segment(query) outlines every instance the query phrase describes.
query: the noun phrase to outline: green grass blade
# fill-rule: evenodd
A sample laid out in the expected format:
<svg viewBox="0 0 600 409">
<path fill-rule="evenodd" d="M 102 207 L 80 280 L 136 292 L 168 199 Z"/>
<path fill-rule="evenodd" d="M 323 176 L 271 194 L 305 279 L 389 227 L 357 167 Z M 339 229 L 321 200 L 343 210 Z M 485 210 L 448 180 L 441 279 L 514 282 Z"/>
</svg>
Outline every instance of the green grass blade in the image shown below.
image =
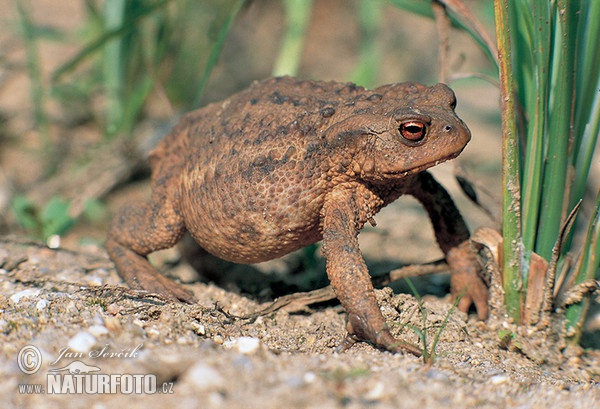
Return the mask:
<svg viewBox="0 0 600 409">
<path fill-rule="evenodd" d="M 417 300 L 419 309 L 420 310 L 423 322 L 423 325 L 421 330 L 413 326 L 410 326 L 411 329 L 417 333 L 423 345 L 423 347 L 421 351 L 422 355 L 423 362 L 427 364 L 429 362 L 431 355 L 428 349 L 427 332 L 427 310 L 426 310 L 422 299 L 416 288 L 412 282 L 408 277 L 405 277 L 405 281 L 406 281 L 414 296 Z"/>
<path fill-rule="evenodd" d="M 22 32 L 25 45 L 26 59 L 28 73 L 31 84 L 31 101 L 34 107 L 34 121 L 46 145 L 50 144 L 49 127 L 49 121 L 45 106 L 46 100 L 46 94 L 41 71 L 41 64 L 38 51 L 36 30 L 31 17 L 29 1 L 24 0 L 20 0 L 16 2 Z M 46 148 L 51 148 L 47 145 Z"/>
<path fill-rule="evenodd" d="M 307 27 L 310 22 L 312 7 L 312 0 L 284 0 L 283 2 L 285 7 L 287 24 L 287 29 L 284 35 L 278 56 L 272 72 L 272 76 L 296 75 L 298 71 L 303 50 Z"/>
<path fill-rule="evenodd" d="M 535 0 L 531 12 L 531 20 L 524 24 L 531 24 L 531 47 L 523 43 L 520 48 L 530 50 L 532 54 L 530 60 L 532 76 L 532 84 L 522 84 L 519 90 L 531 94 L 527 99 L 527 112 L 532 112 L 527 128 L 524 163 L 522 179 L 523 239 L 524 249 L 528 253 L 534 249 L 536 241 L 543 175 L 543 165 L 544 147 L 548 108 L 548 82 L 546 74 L 549 70 L 551 37 L 549 31 L 550 11 L 550 4 L 545 0 Z M 524 283 L 527 284 L 528 274 L 525 270 Z M 519 10 L 519 13 L 529 15 L 526 10 Z"/>
<path fill-rule="evenodd" d="M 451 21 L 454 26 L 469 34 L 475 41 L 493 65 L 497 67 L 496 54 L 495 48 L 490 45 L 482 33 L 462 15 L 451 12 L 449 15 Z M 389 0 L 394 6 L 412 13 L 433 19 L 434 15 L 432 9 L 431 0 Z"/>
<path fill-rule="evenodd" d="M 577 54 L 576 92 L 577 98 L 575 110 L 576 118 L 574 122 L 575 136 L 580 138 L 583 133 L 582 129 L 587 123 L 586 118 L 595 112 L 592 106 L 593 100 L 597 99 L 598 91 L 597 87 L 590 86 L 590 80 L 600 78 L 600 39 L 600 2 L 596 0 L 587 0 L 582 2 L 585 4 L 580 15 L 580 28 L 577 39 L 579 47 Z M 574 162 L 577 163 L 578 156 L 574 156 Z M 577 140 L 576 145 L 580 144 Z"/>
<path fill-rule="evenodd" d="M 567 190 L 567 171 L 569 146 L 574 83 L 575 37 L 573 31 L 576 16 L 573 7 L 567 8 L 569 0 L 558 0 L 555 11 L 555 40 L 553 45 L 552 80 L 550 87 L 550 107 L 546 158 L 543 179 L 540 217 L 535 252 L 547 260 L 551 258 L 552 248 L 559 233 L 563 218 L 565 194 Z"/>
<path fill-rule="evenodd" d="M 225 39 L 226 39 L 232 24 L 239 11 L 245 2 L 245 0 L 236 0 L 231 3 L 229 7 L 224 7 L 220 10 L 221 14 L 218 19 L 220 20 L 215 24 L 220 27 L 217 30 L 217 34 L 214 42 L 206 65 L 196 92 L 193 105 L 196 107 L 200 105 L 200 99 L 203 90 L 214 67 L 218 61 Z"/>
<path fill-rule="evenodd" d="M 571 196 L 571 201 L 578 200 L 584 196 L 588 178 L 589 172 L 595 152 L 596 145 L 600 136 L 600 92 L 596 92 L 593 100 L 591 104 L 590 116 L 583 129 L 581 140 L 579 142 L 579 148 L 575 162 L 575 178 Z M 600 75 L 598 75 L 596 85 L 593 89 L 600 90 Z"/>
<path fill-rule="evenodd" d="M 377 40 L 377 36 L 381 23 L 382 9 L 383 3 L 379 0 L 361 0 L 359 3 L 359 13 L 361 32 L 360 54 L 358 66 L 350 76 L 350 81 L 365 87 L 369 88 L 376 85 L 376 78 L 379 71 L 380 59 L 380 51 Z"/>
<path fill-rule="evenodd" d="M 108 135 L 115 135 L 119 126 L 123 113 L 124 92 L 125 74 L 126 66 L 123 53 L 123 43 L 125 36 L 120 36 L 107 41 L 104 47 L 103 67 L 104 85 L 104 91 L 106 99 L 106 109 L 105 113 L 106 131 Z M 126 4 L 125 0 L 113 0 L 105 2 L 104 14 L 105 16 L 105 30 L 108 32 L 117 30 L 122 27 L 125 19 L 126 8 Z"/>
<path fill-rule="evenodd" d="M 590 167 L 599 135 L 600 113 L 600 62 L 600 28 L 600 1 L 589 0 L 584 2 L 586 7 L 582 8 L 580 30 L 578 37 L 579 46 L 577 58 L 578 66 L 576 77 L 576 98 L 574 129 L 575 143 L 574 155 L 572 161 L 575 167 L 575 173 L 570 202 L 571 206 L 584 196 Z"/>
<path fill-rule="evenodd" d="M 431 0 L 390 0 L 390 3 L 399 8 L 407 11 L 414 14 L 420 15 L 425 17 L 434 18 L 431 4 Z"/>
<path fill-rule="evenodd" d="M 123 108 L 123 114 L 122 119 L 118 126 L 118 130 L 130 134 L 134 130 L 137 119 L 152 89 L 154 84 L 150 76 L 146 76 L 137 81 L 136 85 L 130 93 Z"/>
<path fill-rule="evenodd" d="M 134 30 L 140 19 L 146 18 L 156 11 L 167 5 L 172 0 L 162 0 L 144 7 L 137 8 L 135 13 L 128 17 L 119 28 L 103 32 L 99 37 L 92 41 L 80 50 L 77 54 L 55 70 L 52 74 L 51 81 L 54 84 L 58 83 L 66 75 L 73 72 L 80 64 L 96 54 L 99 51 L 111 40 L 125 35 Z"/>
<path fill-rule="evenodd" d="M 435 335 L 431 348 L 431 352 L 430 354 L 432 357 L 435 356 L 435 352 L 440 339 L 442 333 L 446 327 L 450 317 L 454 311 L 458 306 L 461 299 L 464 295 L 464 292 L 458 296 L 449 310 L 442 321 L 439 331 Z"/>
</svg>

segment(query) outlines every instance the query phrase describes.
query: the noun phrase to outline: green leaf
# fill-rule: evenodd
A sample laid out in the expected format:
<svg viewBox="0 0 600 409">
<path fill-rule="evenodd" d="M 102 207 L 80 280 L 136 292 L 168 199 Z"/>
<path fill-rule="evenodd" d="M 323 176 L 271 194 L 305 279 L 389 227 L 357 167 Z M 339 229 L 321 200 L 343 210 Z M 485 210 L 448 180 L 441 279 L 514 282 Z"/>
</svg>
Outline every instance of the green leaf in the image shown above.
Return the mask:
<svg viewBox="0 0 600 409">
<path fill-rule="evenodd" d="M 12 211 L 19 225 L 27 231 L 34 232 L 41 230 L 41 225 L 36 208 L 30 200 L 25 196 L 21 195 L 18 195 L 14 197 L 11 205 Z"/>
<path fill-rule="evenodd" d="M 83 213 L 84 217 L 93 223 L 98 223 L 107 220 L 109 216 L 109 212 L 105 204 L 99 200 L 94 199 L 86 201 Z"/>
<path fill-rule="evenodd" d="M 42 232 L 44 239 L 52 235 L 62 235 L 72 227 L 74 223 L 74 219 L 69 214 L 70 203 L 59 196 L 53 196 L 40 213 L 40 220 L 42 224 Z"/>
</svg>

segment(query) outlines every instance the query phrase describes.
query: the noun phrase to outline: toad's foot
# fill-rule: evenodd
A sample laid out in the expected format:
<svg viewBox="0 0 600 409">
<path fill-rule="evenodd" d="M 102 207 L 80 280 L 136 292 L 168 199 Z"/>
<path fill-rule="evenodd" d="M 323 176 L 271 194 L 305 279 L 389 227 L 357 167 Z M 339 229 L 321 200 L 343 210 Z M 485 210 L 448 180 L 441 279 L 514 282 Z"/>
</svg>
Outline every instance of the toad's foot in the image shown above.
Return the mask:
<svg viewBox="0 0 600 409">
<path fill-rule="evenodd" d="M 488 307 L 489 291 L 481 276 L 481 267 L 475 256 L 474 252 L 470 247 L 469 241 L 465 241 L 458 246 L 450 250 L 446 255 L 446 260 L 451 270 L 451 283 L 452 293 L 454 297 L 461 297 L 458 304 L 459 311 L 467 312 L 471 305 L 475 305 L 479 319 L 484 320 L 488 317 Z"/>
<path fill-rule="evenodd" d="M 361 316 L 357 314 L 349 314 L 347 323 L 348 335 L 344 341 L 340 345 L 337 350 L 343 351 L 349 348 L 355 343 L 359 341 L 367 341 L 380 348 L 394 353 L 407 352 L 419 357 L 421 356 L 421 351 L 415 346 L 407 342 L 395 339 L 388 329 L 386 325 L 380 326 L 383 321 L 379 322 L 378 329 L 377 329 Z"/>
<path fill-rule="evenodd" d="M 158 294 L 172 301 L 180 301 L 192 304 L 196 302 L 196 298 L 187 290 L 180 285 L 163 276 L 154 269 L 145 257 L 139 255 L 116 242 L 115 240 L 109 239 L 105 245 L 110 256 L 114 261 L 121 276 L 131 289 L 142 290 Z"/>
</svg>

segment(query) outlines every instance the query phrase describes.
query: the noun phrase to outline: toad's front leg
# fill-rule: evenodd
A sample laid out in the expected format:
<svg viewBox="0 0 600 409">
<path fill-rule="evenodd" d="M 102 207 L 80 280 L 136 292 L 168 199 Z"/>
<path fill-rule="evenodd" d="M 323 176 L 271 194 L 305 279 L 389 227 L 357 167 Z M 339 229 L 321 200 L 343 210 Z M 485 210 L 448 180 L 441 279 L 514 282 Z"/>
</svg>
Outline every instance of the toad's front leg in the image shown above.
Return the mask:
<svg viewBox="0 0 600 409">
<path fill-rule="evenodd" d="M 433 225 L 437 242 L 444 253 L 451 272 L 451 280 L 452 292 L 455 297 L 461 297 L 458 307 L 462 311 L 467 312 L 471 304 L 475 304 L 479 318 L 483 320 L 487 318 L 489 291 L 481 276 L 481 267 L 470 247 L 469 240 L 469 231 L 461 215 L 449 194 L 433 177 L 430 173 L 425 171 L 418 174 L 409 192 L 421 202 L 427 211 Z"/>
<path fill-rule="evenodd" d="M 368 341 L 377 346 L 393 352 L 407 351 L 419 356 L 421 352 L 413 345 L 395 339 L 389 331 L 377 303 L 369 274 L 365 263 L 360 251 L 357 238 L 360 228 L 357 215 L 357 206 L 354 198 L 356 193 L 351 189 L 339 189 L 333 191 L 327 195 L 323 209 L 323 253 L 327 262 L 327 273 L 334 291 L 348 315 L 348 325 L 349 339 Z"/>
</svg>

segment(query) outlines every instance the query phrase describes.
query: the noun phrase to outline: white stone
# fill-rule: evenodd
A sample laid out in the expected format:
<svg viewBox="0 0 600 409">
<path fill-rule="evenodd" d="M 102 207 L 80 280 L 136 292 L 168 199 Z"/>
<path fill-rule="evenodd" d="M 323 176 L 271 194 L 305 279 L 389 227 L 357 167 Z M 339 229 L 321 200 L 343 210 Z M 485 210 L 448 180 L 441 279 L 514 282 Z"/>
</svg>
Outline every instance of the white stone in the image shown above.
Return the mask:
<svg viewBox="0 0 600 409">
<path fill-rule="evenodd" d="M 192 322 L 191 325 L 193 331 L 197 334 L 202 336 L 206 335 L 206 329 L 204 325 L 197 322 Z"/>
<path fill-rule="evenodd" d="M 250 337 L 238 337 L 224 342 L 223 346 L 230 349 L 233 349 L 240 353 L 248 355 L 256 353 L 260 347 L 260 341 L 258 338 Z"/>
<path fill-rule="evenodd" d="M 40 299 L 36 304 L 36 308 L 38 311 L 42 311 L 45 310 L 49 303 L 48 300 L 44 299 Z"/>
<path fill-rule="evenodd" d="M 40 294 L 41 290 L 39 289 L 26 289 L 24 290 L 14 294 L 10 297 L 11 302 L 15 303 L 13 304 L 18 304 L 22 298 L 31 297 L 36 297 Z"/>
<path fill-rule="evenodd" d="M 314 372 L 310 371 L 304 374 L 303 379 L 306 384 L 310 384 L 314 382 L 316 380 L 316 376 Z"/>
<path fill-rule="evenodd" d="M 509 377 L 506 375 L 495 375 L 490 378 L 490 383 L 494 385 L 498 385 L 506 383 L 509 381 Z"/>
<path fill-rule="evenodd" d="M 85 353 L 89 352 L 96 343 L 96 339 L 93 335 L 88 332 L 80 332 L 70 339 L 68 343 L 69 348 L 76 352 L 80 352 Z"/>
<path fill-rule="evenodd" d="M 219 372 L 213 367 L 202 362 L 198 362 L 186 371 L 184 375 L 184 380 L 188 382 L 197 388 L 206 391 L 215 390 L 221 388 L 225 385 L 225 380 Z"/>
<path fill-rule="evenodd" d="M 93 325 L 88 328 L 88 332 L 95 337 L 98 337 L 103 335 L 108 334 L 109 331 L 105 326 L 101 325 Z"/>
<path fill-rule="evenodd" d="M 370 401 L 376 401 L 382 399 L 384 396 L 385 388 L 385 384 L 384 386 L 383 382 L 378 381 L 369 389 L 365 396 L 366 399 Z"/>
</svg>

